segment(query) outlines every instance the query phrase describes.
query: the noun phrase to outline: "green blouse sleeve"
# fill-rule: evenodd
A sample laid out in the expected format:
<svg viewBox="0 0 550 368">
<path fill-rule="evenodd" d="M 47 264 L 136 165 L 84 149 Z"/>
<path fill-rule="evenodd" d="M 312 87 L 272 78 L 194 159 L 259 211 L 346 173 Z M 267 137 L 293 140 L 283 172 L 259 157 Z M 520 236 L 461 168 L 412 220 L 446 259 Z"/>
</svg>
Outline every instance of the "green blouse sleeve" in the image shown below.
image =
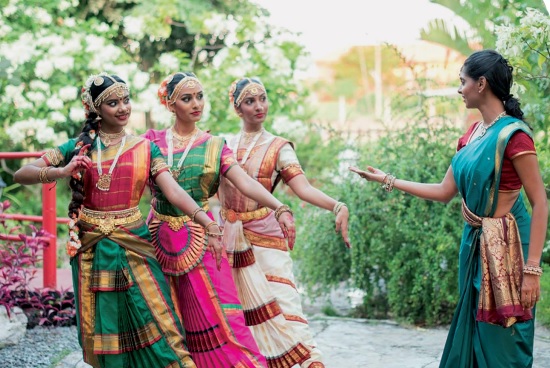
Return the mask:
<svg viewBox="0 0 550 368">
<path fill-rule="evenodd" d="M 151 156 L 150 175 L 154 178 L 162 172 L 170 170 L 158 146 L 154 143 L 150 141 Z"/>
<path fill-rule="evenodd" d="M 42 156 L 48 165 L 55 166 L 64 166 L 69 160 L 70 154 L 74 151 L 77 139 L 78 138 L 74 138 L 61 145 L 56 148 L 51 149 L 46 151 Z"/>
</svg>

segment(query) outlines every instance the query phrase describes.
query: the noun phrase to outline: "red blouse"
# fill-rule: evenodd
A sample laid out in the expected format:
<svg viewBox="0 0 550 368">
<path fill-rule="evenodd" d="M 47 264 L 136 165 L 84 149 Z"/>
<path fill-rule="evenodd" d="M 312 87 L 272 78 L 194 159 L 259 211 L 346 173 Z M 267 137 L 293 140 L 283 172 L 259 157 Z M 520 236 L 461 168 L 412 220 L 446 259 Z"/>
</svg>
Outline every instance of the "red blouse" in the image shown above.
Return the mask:
<svg viewBox="0 0 550 368">
<path fill-rule="evenodd" d="M 509 141 L 505 150 L 502 169 L 499 191 L 512 191 L 521 189 L 522 183 L 513 165 L 513 160 L 519 156 L 526 154 L 536 154 L 536 150 L 532 138 L 523 131 L 517 131 L 512 136 Z M 473 133 L 479 123 L 473 123 L 467 131 L 458 141 L 457 152 L 467 144 L 470 137 Z"/>
</svg>

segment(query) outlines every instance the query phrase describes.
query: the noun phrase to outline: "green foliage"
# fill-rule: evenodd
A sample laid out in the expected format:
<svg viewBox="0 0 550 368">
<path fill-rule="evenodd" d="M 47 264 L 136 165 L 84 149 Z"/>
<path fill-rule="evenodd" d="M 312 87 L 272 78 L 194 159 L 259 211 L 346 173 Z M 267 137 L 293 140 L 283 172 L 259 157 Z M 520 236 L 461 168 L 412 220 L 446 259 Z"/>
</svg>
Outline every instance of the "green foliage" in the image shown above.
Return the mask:
<svg viewBox="0 0 550 368">
<path fill-rule="evenodd" d="M 449 322 L 458 297 L 458 252 L 463 221 L 460 215 L 460 200 L 456 197 L 448 205 L 418 199 L 398 191 L 387 194 L 375 184 L 366 182 L 354 174 L 348 173 L 330 185 L 325 182 L 331 194 L 347 203 L 350 211 L 350 235 L 353 248 L 350 253 L 345 250 L 333 230 L 333 215 L 306 206 L 307 227 L 300 232 L 301 239 L 295 254 L 300 271 L 299 278 L 310 291 L 323 292 L 345 280 L 367 293 L 361 308 L 362 317 L 391 317 L 419 325 L 434 325 Z M 360 158 L 357 166 L 373 165 L 404 179 L 428 183 L 439 183 L 447 171 L 461 131 L 452 126 L 444 119 L 436 117 L 428 118 L 423 111 L 437 99 L 428 99 L 417 95 L 402 93 L 392 111 L 403 111 L 392 120 L 406 123 L 398 129 L 387 130 L 375 141 L 352 148 Z M 439 103 L 438 108 L 442 114 L 455 107 L 452 103 Z M 339 160 L 347 166 L 350 161 Z"/>
<path fill-rule="evenodd" d="M 537 304 L 536 309 L 536 318 L 542 325 L 546 326 L 550 326 L 550 265 L 544 263 L 542 266 L 544 272 L 540 279 L 541 296 L 540 300 Z"/>
<path fill-rule="evenodd" d="M 434 42 L 455 50 L 466 56 L 479 47 L 488 48 L 494 48 L 496 39 L 495 27 L 504 24 L 515 24 L 521 19 L 525 10 L 529 8 L 534 8 L 546 12 L 545 6 L 542 0 L 495 0 L 491 1 L 481 0 L 458 1 L 454 0 L 430 0 L 430 2 L 446 7 L 470 26 L 468 30 L 459 30 L 455 25 L 449 24 L 441 19 L 432 20 L 421 32 L 421 39 L 427 41 Z"/>
</svg>

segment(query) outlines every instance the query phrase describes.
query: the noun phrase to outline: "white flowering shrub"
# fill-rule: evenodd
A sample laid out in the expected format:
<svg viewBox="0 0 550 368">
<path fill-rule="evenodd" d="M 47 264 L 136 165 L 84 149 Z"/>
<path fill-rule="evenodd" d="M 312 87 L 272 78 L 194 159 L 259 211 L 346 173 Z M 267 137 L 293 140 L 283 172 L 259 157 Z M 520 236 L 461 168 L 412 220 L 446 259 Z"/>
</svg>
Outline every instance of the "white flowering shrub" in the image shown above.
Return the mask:
<svg viewBox="0 0 550 368">
<path fill-rule="evenodd" d="M 139 70 L 137 62 L 122 63 L 130 58 L 125 50 L 113 44 L 110 38 L 115 35 L 116 27 L 112 27 L 100 22 L 95 18 L 84 20 L 76 18 L 79 1 L 67 1 L 31 2 L 10 0 L 7 6 L 3 7 L 0 14 L 0 32 L 3 41 L 0 45 L 0 112 L 4 129 L 0 128 L 0 138 L 8 144 L 1 150 L 23 150 L 40 149 L 52 146 L 58 136 L 54 132 L 66 132 L 71 136 L 78 134 L 84 119 L 84 112 L 80 100 L 80 90 L 83 82 L 88 75 L 106 70 L 118 74 L 132 84 L 133 90 L 146 88 L 150 75 Z M 116 68 L 122 64 L 123 68 Z"/>
<path fill-rule="evenodd" d="M 550 141 L 548 141 L 548 132 L 550 125 L 550 17 L 539 10 L 529 8 L 521 18 L 518 25 L 498 26 L 497 33 L 496 49 L 504 55 L 515 68 L 515 85 L 514 90 L 519 94 L 524 110 L 532 125 L 539 131 L 545 132 L 546 138 L 546 147 Z"/>
</svg>

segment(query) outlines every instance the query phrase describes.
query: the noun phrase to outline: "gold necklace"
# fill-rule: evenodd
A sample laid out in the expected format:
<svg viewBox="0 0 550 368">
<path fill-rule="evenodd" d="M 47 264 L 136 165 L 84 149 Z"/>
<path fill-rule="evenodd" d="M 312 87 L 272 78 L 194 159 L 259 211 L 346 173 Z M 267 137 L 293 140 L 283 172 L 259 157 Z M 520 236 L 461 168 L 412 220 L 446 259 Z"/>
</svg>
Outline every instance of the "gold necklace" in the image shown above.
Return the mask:
<svg viewBox="0 0 550 368">
<path fill-rule="evenodd" d="M 198 130 L 197 126 L 193 131 L 188 134 L 184 136 L 179 135 L 174 128 L 173 126 L 171 129 L 172 136 L 173 134 L 173 139 L 176 141 L 174 145 L 175 149 L 180 149 L 184 147 L 185 142 L 187 142 L 191 137 L 195 136 L 195 135 Z"/>
<path fill-rule="evenodd" d="M 119 158 L 124 148 L 126 141 L 127 136 L 125 134 L 120 142 L 120 146 L 115 156 L 107 174 L 103 174 L 102 161 L 102 155 L 101 144 L 99 140 L 96 141 L 97 153 L 97 163 L 98 180 L 96 186 L 99 190 L 104 191 L 109 191 L 111 183 L 112 178 L 112 174 Z"/>
<path fill-rule="evenodd" d="M 99 135 L 101 139 L 105 146 L 109 146 L 111 143 L 113 141 L 123 137 L 127 135 L 124 128 L 121 132 L 115 133 L 107 133 L 103 131 L 100 129 L 99 131 Z"/>
<path fill-rule="evenodd" d="M 480 137 L 482 137 L 486 134 L 487 130 L 491 127 L 501 118 L 505 116 L 506 116 L 506 112 L 504 111 L 498 115 L 497 116 L 490 124 L 486 125 L 485 125 L 483 121 L 481 122 L 480 126 L 481 128 Z"/>
<path fill-rule="evenodd" d="M 263 126 L 259 131 L 250 132 L 242 131 L 242 136 L 244 139 L 244 144 L 248 146 L 248 145 L 252 140 L 253 138 L 258 136 L 258 133 L 260 133 L 264 131 L 264 130 Z"/>
</svg>

